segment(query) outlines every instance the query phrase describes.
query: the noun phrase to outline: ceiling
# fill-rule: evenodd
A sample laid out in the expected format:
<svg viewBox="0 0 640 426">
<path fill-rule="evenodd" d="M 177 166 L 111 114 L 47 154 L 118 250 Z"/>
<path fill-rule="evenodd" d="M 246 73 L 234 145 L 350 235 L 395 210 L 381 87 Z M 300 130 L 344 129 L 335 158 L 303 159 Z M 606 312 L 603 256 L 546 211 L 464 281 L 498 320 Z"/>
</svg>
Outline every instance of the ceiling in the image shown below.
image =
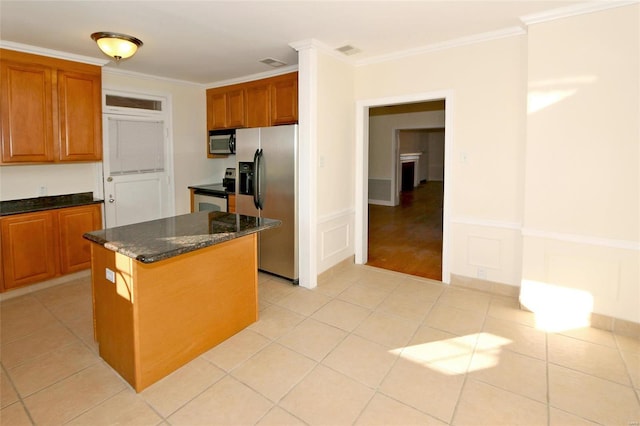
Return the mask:
<svg viewBox="0 0 640 426">
<path fill-rule="evenodd" d="M 207 85 L 276 71 L 259 60 L 273 58 L 292 66 L 297 65 L 297 53 L 289 44 L 313 39 L 332 50 L 349 44 L 360 51 L 343 58 L 357 65 L 402 52 L 422 49 L 484 34 L 525 27 L 520 17 L 539 14 L 550 10 L 593 2 L 516 0 L 486 1 L 478 0 L 416 1 L 130 1 L 0 1 L 0 40 L 9 48 L 15 44 L 34 46 L 99 59 L 106 59 L 89 36 L 98 30 L 125 33 L 141 39 L 144 43 L 136 55 L 117 64 L 109 62 L 107 67 Z"/>
</svg>

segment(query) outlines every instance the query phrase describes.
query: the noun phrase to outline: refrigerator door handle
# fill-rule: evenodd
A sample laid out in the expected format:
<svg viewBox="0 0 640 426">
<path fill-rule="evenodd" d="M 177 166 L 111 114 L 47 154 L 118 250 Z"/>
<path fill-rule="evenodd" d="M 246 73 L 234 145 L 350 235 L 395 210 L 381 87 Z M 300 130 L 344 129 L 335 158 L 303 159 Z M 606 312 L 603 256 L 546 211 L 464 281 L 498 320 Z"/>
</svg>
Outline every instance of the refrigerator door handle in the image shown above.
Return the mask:
<svg viewBox="0 0 640 426">
<path fill-rule="evenodd" d="M 262 149 L 257 149 L 254 155 L 254 168 L 255 166 L 254 175 L 255 180 L 254 197 L 254 203 L 255 207 L 259 210 L 263 208 L 264 199 L 263 182 L 263 153 Z"/>
</svg>

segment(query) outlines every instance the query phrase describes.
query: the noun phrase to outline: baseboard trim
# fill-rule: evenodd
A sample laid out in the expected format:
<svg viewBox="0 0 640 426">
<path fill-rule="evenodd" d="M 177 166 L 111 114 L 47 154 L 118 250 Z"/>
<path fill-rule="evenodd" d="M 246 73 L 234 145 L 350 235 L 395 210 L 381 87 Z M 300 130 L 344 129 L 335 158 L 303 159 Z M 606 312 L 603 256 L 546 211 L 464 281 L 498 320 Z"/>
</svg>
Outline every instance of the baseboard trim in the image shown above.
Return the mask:
<svg viewBox="0 0 640 426">
<path fill-rule="evenodd" d="M 343 260 L 317 275 L 317 282 L 320 283 L 330 279 L 338 273 L 347 266 L 355 264 L 355 255 L 351 255 Z"/>
<path fill-rule="evenodd" d="M 451 285 L 453 286 L 480 291 L 494 295 L 518 298 L 520 291 L 520 287 L 469 277 L 459 275 L 451 274 Z M 614 317 L 596 313 L 590 313 L 590 327 L 611 332 L 617 335 L 640 339 L 640 323 L 625 320 Z M 520 309 L 528 311 L 524 306 L 520 304 Z"/>
<path fill-rule="evenodd" d="M 25 295 L 41 290 L 67 283 L 74 280 L 87 277 L 91 278 L 91 269 L 65 275 L 49 280 L 13 289 L 0 293 L 0 302 Z"/>
</svg>

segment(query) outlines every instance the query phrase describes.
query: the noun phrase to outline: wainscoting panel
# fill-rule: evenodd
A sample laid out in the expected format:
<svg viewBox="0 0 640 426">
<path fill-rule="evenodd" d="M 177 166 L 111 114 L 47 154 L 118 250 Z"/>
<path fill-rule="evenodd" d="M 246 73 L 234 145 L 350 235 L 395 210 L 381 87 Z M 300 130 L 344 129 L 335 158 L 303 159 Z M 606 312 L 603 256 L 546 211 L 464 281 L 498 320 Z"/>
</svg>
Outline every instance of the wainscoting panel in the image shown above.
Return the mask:
<svg viewBox="0 0 640 426">
<path fill-rule="evenodd" d="M 480 268 L 500 269 L 501 265 L 501 239 L 489 238 L 472 235 L 468 235 L 468 260 L 469 264 Z"/>
<path fill-rule="evenodd" d="M 520 285 L 521 271 L 520 267 L 521 249 L 521 236 L 519 224 L 507 222 L 486 221 L 472 218 L 454 218 L 451 222 L 451 272 L 460 276 L 481 279 L 517 287 Z"/>
<path fill-rule="evenodd" d="M 609 240 L 569 237 L 559 234 L 555 236 L 551 234 L 540 235 L 525 230 L 523 240 L 523 271 L 522 278 L 523 286 L 529 282 L 538 283 L 563 289 L 577 289 L 593 298 L 593 313 L 634 322 L 640 324 L 640 251 L 631 244 L 623 241 L 615 245 Z"/>
<path fill-rule="evenodd" d="M 355 250 L 354 245 L 354 228 L 355 214 L 354 210 L 348 210 L 318 219 L 318 253 L 319 257 L 318 268 L 318 273 L 321 273 L 349 257 L 354 255 Z"/>
</svg>

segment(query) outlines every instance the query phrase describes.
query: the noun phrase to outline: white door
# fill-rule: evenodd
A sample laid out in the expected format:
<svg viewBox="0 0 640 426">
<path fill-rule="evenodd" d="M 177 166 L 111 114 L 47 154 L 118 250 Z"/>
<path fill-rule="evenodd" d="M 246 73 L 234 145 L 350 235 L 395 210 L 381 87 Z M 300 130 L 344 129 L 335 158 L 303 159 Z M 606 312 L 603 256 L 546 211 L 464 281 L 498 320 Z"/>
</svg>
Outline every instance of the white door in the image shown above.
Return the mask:
<svg viewBox="0 0 640 426">
<path fill-rule="evenodd" d="M 170 200 L 170 192 L 171 174 L 167 165 L 167 127 L 165 121 L 156 117 L 141 117 L 111 114 L 104 114 L 104 170 L 105 220 L 107 228 L 152 220 L 169 216 L 172 211 Z"/>
</svg>

